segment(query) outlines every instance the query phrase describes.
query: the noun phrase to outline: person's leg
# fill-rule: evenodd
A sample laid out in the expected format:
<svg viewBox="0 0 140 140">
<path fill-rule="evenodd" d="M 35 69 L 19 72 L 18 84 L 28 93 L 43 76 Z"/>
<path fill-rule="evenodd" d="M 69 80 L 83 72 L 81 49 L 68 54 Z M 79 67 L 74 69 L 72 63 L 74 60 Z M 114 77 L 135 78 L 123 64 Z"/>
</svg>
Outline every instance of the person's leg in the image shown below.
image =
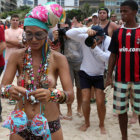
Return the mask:
<svg viewBox="0 0 140 140">
<path fill-rule="evenodd" d="M 85 121 L 85 122 L 80 128 L 81 131 L 86 131 L 87 129 L 90 125 L 90 118 L 89 120 L 90 114 L 90 97 L 91 97 L 90 93 L 90 89 L 86 88 L 88 89 L 82 89 L 82 108 Z"/>
<path fill-rule="evenodd" d="M 63 117 L 64 119 L 68 120 L 72 120 L 72 104 L 67 104 L 67 115 Z"/>
<path fill-rule="evenodd" d="M 104 122 L 106 113 L 105 100 L 105 93 L 104 95 L 103 90 L 95 88 L 96 101 L 98 114 L 99 120 L 100 121 L 99 124 L 100 129 L 101 133 L 102 134 L 106 134 L 105 127 L 104 126 Z"/>
<path fill-rule="evenodd" d="M 130 124 L 135 124 L 137 122 L 138 118 L 137 114 L 133 111 L 132 114 L 131 119 L 129 121 Z"/>
<path fill-rule="evenodd" d="M 67 104 L 67 114 L 68 115 L 64 116 L 64 119 L 68 120 L 72 120 L 72 104 Z M 71 79 L 74 86 L 74 72 L 72 63 L 68 61 L 70 73 Z"/>
<path fill-rule="evenodd" d="M 60 109 L 60 104 L 58 102 L 57 106 L 59 111 L 59 118 L 62 119 L 63 119 L 63 116 Z"/>
<path fill-rule="evenodd" d="M 77 114 L 80 118 L 82 115 L 82 95 L 80 85 L 80 78 L 78 73 L 80 68 L 80 65 L 75 65 L 74 75 L 76 90 L 77 104 Z"/>
<path fill-rule="evenodd" d="M 133 107 L 132 105 L 133 112 L 135 112 L 137 116 L 137 118 L 139 121 L 139 126 L 140 124 L 140 85 L 139 87 L 140 83 L 140 82 L 136 82 L 132 84 L 132 93 L 131 91 L 132 97 L 132 101 Z"/>
<path fill-rule="evenodd" d="M 128 140 L 127 136 L 128 138 L 127 133 L 128 121 L 128 117 L 127 113 L 123 113 L 125 114 L 119 114 L 118 116 L 119 120 L 119 124 L 122 136 L 122 140 Z"/>
<path fill-rule="evenodd" d="M 138 118 L 137 114 L 133 111 L 135 110 L 132 110 L 132 115 L 130 120 L 129 121 L 130 124 L 133 124 L 137 122 Z M 133 91 L 131 89 L 130 94 L 130 99 L 131 109 L 133 105 L 133 99 L 134 99 L 133 95 Z"/>
<path fill-rule="evenodd" d="M 77 87 L 76 90 L 77 88 L 77 94 L 76 92 L 77 100 L 77 113 L 80 118 L 82 115 L 82 96 L 81 89 Z"/>
<path fill-rule="evenodd" d="M 127 113 L 129 109 L 129 99 L 130 93 L 131 83 L 127 83 L 115 82 L 114 87 L 114 91 L 113 104 L 113 108 L 114 112 L 118 114 L 119 123 L 120 129 L 122 136 L 122 140 L 128 140 L 127 134 L 128 122 L 128 117 Z"/>
<path fill-rule="evenodd" d="M 96 102 L 95 95 L 94 87 L 92 87 L 91 90 L 91 97 L 90 101 L 91 103 L 95 103 Z"/>
</svg>

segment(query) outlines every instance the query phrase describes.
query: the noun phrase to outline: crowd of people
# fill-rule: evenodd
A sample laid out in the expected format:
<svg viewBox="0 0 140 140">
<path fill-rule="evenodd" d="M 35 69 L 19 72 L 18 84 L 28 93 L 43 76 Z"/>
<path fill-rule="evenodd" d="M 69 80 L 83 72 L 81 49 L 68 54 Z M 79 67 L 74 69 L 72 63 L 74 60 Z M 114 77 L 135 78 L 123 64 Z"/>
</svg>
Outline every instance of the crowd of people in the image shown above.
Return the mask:
<svg viewBox="0 0 140 140">
<path fill-rule="evenodd" d="M 15 104 L 15 108 L 11 115 L 12 121 L 8 120 L 4 121 L 3 127 L 9 128 L 11 132 L 10 139 L 13 140 L 17 139 L 26 140 L 30 139 L 35 140 L 47 139 L 48 140 L 63 140 L 62 127 L 61 129 L 60 119 L 73 120 L 73 115 L 72 104 L 74 100 L 74 87 L 76 87 L 77 113 L 78 117 L 84 117 L 84 122 L 79 129 L 81 131 L 87 131 L 90 126 L 90 105 L 93 100 L 96 104 L 99 121 L 99 128 L 102 135 L 107 133 L 105 125 L 106 107 L 107 100 L 105 91 L 110 85 L 114 88 L 113 99 L 113 109 L 116 116 L 118 117 L 120 129 L 122 136 L 122 140 L 128 140 L 128 123 L 129 99 L 132 110 L 132 117 L 129 122 L 130 124 L 135 123 L 139 120 L 140 125 L 140 68 L 139 64 L 140 60 L 140 27 L 136 20 L 136 15 L 138 11 L 138 6 L 136 2 L 132 0 L 127 0 L 121 3 L 120 8 L 121 19 L 117 19 L 117 15 L 114 13 L 110 14 L 109 9 L 102 7 L 98 9 L 96 13 L 93 13 L 91 17 L 87 19 L 85 24 L 82 24 L 76 16 L 71 19 L 65 18 L 65 12 L 63 8 L 56 3 L 49 3 L 37 6 L 27 13 L 24 20 L 24 25 L 20 24 L 20 19 L 18 15 L 12 15 L 10 22 L 5 25 L 0 24 L 0 75 L 4 72 L 0 87 L 0 96 L 5 97 L 9 99 L 9 104 Z M 66 116 L 61 113 L 61 104 L 66 102 L 67 108 L 67 112 Z M 57 89 L 58 76 L 60 79 L 63 90 Z M 0 99 L 0 122 L 2 122 L 2 104 Z M 12 85 L 15 75 L 17 79 L 17 85 Z M 16 123 L 18 119 L 20 123 Z"/>
</svg>

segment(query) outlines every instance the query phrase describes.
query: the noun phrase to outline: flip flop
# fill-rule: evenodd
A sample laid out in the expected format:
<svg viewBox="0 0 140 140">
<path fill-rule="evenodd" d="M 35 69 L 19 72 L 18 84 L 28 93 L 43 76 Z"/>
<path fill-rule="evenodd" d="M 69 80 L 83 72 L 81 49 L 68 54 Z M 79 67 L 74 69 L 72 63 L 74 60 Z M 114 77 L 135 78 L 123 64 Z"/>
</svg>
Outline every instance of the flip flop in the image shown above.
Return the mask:
<svg viewBox="0 0 140 140">
<path fill-rule="evenodd" d="M 72 116 L 64 116 L 62 117 L 66 120 L 72 120 Z"/>
<path fill-rule="evenodd" d="M 59 115 L 60 120 L 63 120 L 64 118 L 64 116 L 63 115 Z"/>
<path fill-rule="evenodd" d="M 82 113 L 78 112 L 77 111 L 77 115 L 80 117 L 84 116 L 83 115 Z"/>
</svg>

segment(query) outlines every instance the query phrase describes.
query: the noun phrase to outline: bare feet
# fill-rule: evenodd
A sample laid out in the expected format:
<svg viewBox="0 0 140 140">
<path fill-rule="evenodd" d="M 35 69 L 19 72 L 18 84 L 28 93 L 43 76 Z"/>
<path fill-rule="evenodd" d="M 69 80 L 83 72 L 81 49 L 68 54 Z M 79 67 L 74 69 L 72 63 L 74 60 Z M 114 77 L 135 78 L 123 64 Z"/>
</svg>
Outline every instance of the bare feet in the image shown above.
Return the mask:
<svg viewBox="0 0 140 140">
<path fill-rule="evenodd" d="M 114 113 L 113 116 L 115 117 L 119 117 L 117 116 L 119 115 Z"/>
<path fill-rule="evenodd" d="M 72 120 L 72 112 L 68 112 L 66 116 L 62 117 L 67 120 Z"/>
<path fill-rule="evenodd" d="M 72 120 L 72 116 L 67 116 L 67 115 L 63 117 L 65 120 Z"/>
<path fill-rule="evenodd" d="M 82 111 L 81 110 L 77 110 L 77 116 L 82 117 L 83 115 Z"/>
<path fill-rule="evenodd" d="M 135 124 L 137 122 L 138 118 L 136 117 L 132 117 L 129 122 L 129 124 Z"/>
<path fill-rule="evenodd" d="M 100 133 L 102 134 L 106 134 L 106 132 L 105 127 L 99 127 L 100 129 Z"/>
<path fill-rule="evenodd" d="M 88 124 L 83 124 L 79 129 L 79 130 L 84 132 L 85 131 L 87 130 L 90 125 Z"/>
<path fill-rule="evenodd" d="M 64 119 L 64 117 L 61 113 L 59 116 L 60 120 Z"/>
</svg>

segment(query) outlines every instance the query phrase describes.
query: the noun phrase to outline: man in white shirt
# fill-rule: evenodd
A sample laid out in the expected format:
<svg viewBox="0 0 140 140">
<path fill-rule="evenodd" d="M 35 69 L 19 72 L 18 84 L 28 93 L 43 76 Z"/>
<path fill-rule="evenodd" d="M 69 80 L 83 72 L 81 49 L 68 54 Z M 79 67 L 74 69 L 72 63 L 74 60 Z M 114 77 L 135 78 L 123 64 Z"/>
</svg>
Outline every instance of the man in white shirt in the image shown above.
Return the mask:
<svg viewBox="0 0 140 140">
<path fill-rule="evenodd" d="M 79 73 L 80 79 L 80 84 L 82 91 L 82 108 L 85 120 L 85 122 L 80 128 L 81 131 L 86 131 L 87 129 L 90 125 L 89 116 L 90 118 L 90 105 L 91 87 L 93 86 L 95 90 L 97 109 L 100 123 L 99 124 L 101 134 L 105 134 L 106 133 L 104 125 L 104 121 L 106 112 L 105 103 L 105 95 L 103 91 L 104 89 L 104 83 L 103 76 L 106 63 L 108 63 L 109 55 L 110 57 L 110 52 L 108 51 L 108 47 L 110 43 L 111 39 L 110 37 L 105 35 L 104 30 L 99 26 L 92 26 L 91 29 L 85 27 L 81 28 L 73 28 L 66 32 L 66 35 L 70 38 L 81 43 L 81 45 L 83 53 L 83 58 Z"/>
</svg>

